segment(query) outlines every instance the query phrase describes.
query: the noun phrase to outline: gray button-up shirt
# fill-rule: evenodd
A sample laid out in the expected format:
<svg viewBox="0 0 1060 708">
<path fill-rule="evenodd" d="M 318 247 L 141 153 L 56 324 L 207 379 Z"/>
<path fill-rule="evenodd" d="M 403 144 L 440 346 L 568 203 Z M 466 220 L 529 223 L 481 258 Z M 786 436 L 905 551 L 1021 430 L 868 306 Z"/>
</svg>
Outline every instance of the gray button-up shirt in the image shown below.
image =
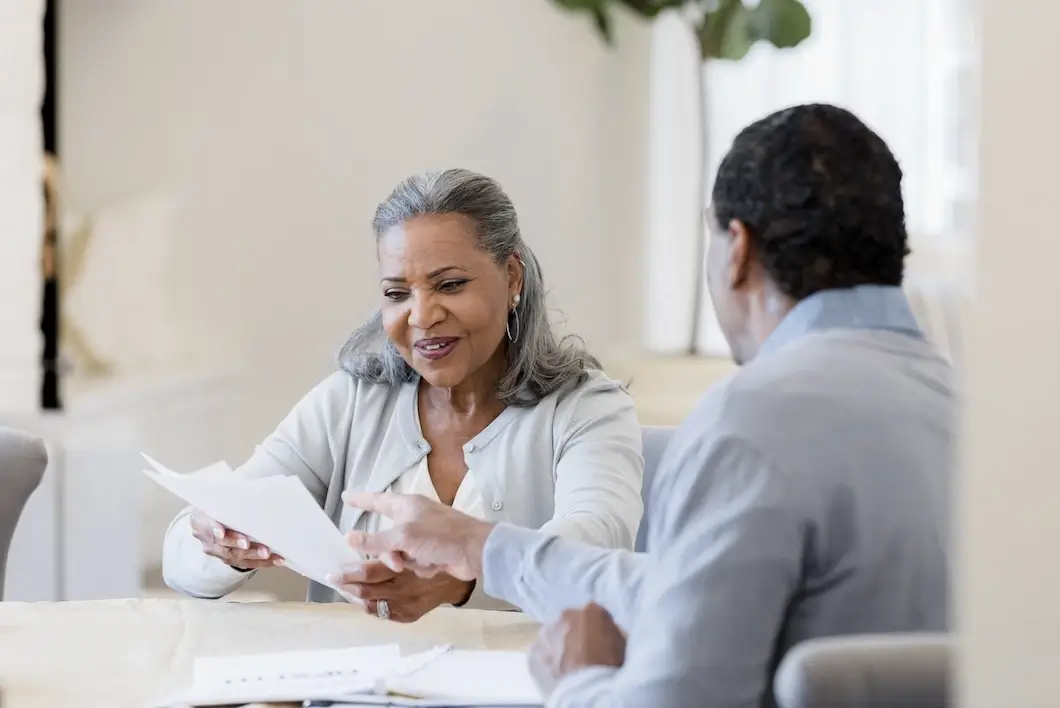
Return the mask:
<svg viewBox="0 0 1060 708">
<path fill-rule="evenodd" d="M 625 664 L 621 669 L 591 668 L 564 678 L 549 703 L 553 706 L 599 706 L 749 708 L 773 705 L 771 679 L 782 655 L 801 640 L 836 634 L 947 629 L 949 499 L 955 406 L 950 368 L 923 339 L 900 288 L 865 286 L 819 293 L 797 304 L 750 363 L 710 391 L 672 439 L 651 489 L 647 554 L 597 549 L 503 524 L 488 539 L 484 559 L 486 592 L 514 603 L 543 621 L 592 600 L 605 606 L 629 635 Z"/>
</svg>

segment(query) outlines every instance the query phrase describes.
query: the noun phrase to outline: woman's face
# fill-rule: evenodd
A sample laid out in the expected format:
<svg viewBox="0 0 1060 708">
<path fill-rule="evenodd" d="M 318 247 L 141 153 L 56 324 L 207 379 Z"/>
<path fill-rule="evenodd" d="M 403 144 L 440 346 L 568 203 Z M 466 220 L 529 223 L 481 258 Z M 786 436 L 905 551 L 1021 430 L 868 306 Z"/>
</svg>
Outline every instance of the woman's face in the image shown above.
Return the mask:
<svg viewBox="0 0 1060 708">
<path fill-rule="evenodd" d="M 432 386 L 450 388 L 458 386 L 479 373 L 487 373 L 495 380 L 502 371 L 507 322 L 514 295 L 522 290 L 522 271 L 516 257 L 499 265 L 477 244 L 475 224 L 470 218 L 457 214 L 420 216 L 393 227 L 378 240 L 382 303 L 381 310 L 385 334 L 408 363 Z M 497 364 L 494 372 L 486 363 Z"/>
</svg>

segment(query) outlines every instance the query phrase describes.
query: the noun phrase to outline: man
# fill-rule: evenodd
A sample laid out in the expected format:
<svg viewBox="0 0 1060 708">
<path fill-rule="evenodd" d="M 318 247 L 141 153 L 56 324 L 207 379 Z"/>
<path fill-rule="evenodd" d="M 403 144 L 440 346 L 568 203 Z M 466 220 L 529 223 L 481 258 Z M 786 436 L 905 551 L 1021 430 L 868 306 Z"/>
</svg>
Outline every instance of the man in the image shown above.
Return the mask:
<svg viewBox="0 0 1060 708">
<path fill-rule="evenodd" d="M 672 439 L 650 493 L 647 554 L 598 550 L 511 526 L 477 521 L 420 498 L 356 494 L 349 502 L 392 517 L 399 525 L 382 535 L 351 534 L 351 544 L 394 567 L 480 580 L 486 592 L 549 622 L 531 653 L 532 668 L 552 706 L 645 706 L 729 708 L 771 706 L 773 673 L 784 653 L 801 640 L 836 634 L 947 629 L 949 490 L 954 404 L 950 368 L 924 340 L 900 288 L 907 243 L 899 166 L 882 140 L 848 111 L 825 105 L 804 105 L 771 114 L 742 131 L 720 166 L 707 216 L 711 231 L 706 270 L 714 307 L 741 370 L 710 391 Z"/>
</svg>

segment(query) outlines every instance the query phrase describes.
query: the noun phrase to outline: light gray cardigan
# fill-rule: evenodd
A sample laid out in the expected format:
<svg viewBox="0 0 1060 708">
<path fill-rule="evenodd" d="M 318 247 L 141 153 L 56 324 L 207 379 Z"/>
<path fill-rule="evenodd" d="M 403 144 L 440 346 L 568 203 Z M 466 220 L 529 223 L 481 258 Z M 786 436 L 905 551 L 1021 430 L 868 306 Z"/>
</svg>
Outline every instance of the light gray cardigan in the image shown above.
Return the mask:
<svg viewBox="0 0 1060 708">
<path fill-rule="evenodd" d="M 465 462 L 483 497 L 488 519 L 533 529 L 606 548 L 632 549 L 643 510 L 641 496 L 643 469 L 640 429 L 630 394 L 600 371 L 591 371 L 583 383 L 552 394 L 532 408 L 509 407 L 464 447 Z M 344 506 L 340 495 L 347 490 L 383 491 L 431 451 L 419 425 L 417 382 L 397 387 L 360 383 L 344 372 L 336 372 L 308 393 L 236 473 L 250 477 L 297 475 L 344 534 L 363 519 L 363 512 Z M 195 597 L 219 598 L 237 589 L 253 574 L 236 570 L 202 552 L 199 542 L 192 536 L 188 508 L 171 523 L 164 542 L 163 575 L 170 588 Z M 311 582 L 308 601 L 329 602 L 342 600 L 332 589 Z M 467 607 L 500 607 L 478 587 Z"/>
</svg>

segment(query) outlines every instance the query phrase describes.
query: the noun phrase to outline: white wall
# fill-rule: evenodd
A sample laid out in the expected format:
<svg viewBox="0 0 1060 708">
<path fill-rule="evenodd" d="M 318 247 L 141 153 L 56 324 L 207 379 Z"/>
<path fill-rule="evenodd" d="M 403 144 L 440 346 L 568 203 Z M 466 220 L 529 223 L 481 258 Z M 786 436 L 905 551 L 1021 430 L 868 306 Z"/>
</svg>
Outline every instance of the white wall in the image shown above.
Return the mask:
<svg viewBox="0 0 1060 708">
<path fill-rule="evenodd" d="M 42 218 L 42 131 L 39 118 L 43 89 L 42 27 L 43 3 L 39 0 L 11 0 L 0 4 L 0 106 L 0 189 L 0 333 L 0 414 L 23 413 L 38 409 L 40 396 L 40 359 L 42 340 L 40 331 Z"/>
<path fill-rule="evenodd" d="M 963 637 L 960 676 L 961 705 L 971 708 L 1052 708 L 1060 704 L 1056 676 L 1060 661 L 1060 480 L 1060 437 L 1056 432 L 1060 391 L 1060 321 L 1055 312 L 1060 299 L 1060 239 L 1056 222 L 1056 172 L 1060 159 L 1060 135 L 1056 128 L 1056 68 L 1060 62 L 1060 50 L 1053 29 L 1060 20 L 1060 7 L 1035 0 L 983 0 L 982 121 L 981 155 L 982 185 L 978 278 L 968 350 L 967 404 L 957 535 L 961 561 L 955 577 L 958 625 Z"/>
<path fill-rule="evenodd" d="M 619 51 L 606 49 L 589 25 L 555 9 L 549 0 L 313 0 L 182 0 L 65 2 L 61 18 L 61 148 L 71 199 L 89 209 L 145 190 L 170 189 L 183 200 L 174 275 L 181 314 L 194 328 L 196 347 L 240 361 L 255 379 L 233 454 L 245 454 L 306 389 L 331 370 L 338 345 L 375 303 L 375 258 L 369 222 L 376 204 L 402 176 L 423 169 L 462 165 L 495 176 L 506 186 L 520 211 L 525 237 L 543 261 L 555 305 L 598 350 L 637 342 L 640 250 L 643 216 L 648 44 L 645 29 L 622 24 Z"/>
</svg>

